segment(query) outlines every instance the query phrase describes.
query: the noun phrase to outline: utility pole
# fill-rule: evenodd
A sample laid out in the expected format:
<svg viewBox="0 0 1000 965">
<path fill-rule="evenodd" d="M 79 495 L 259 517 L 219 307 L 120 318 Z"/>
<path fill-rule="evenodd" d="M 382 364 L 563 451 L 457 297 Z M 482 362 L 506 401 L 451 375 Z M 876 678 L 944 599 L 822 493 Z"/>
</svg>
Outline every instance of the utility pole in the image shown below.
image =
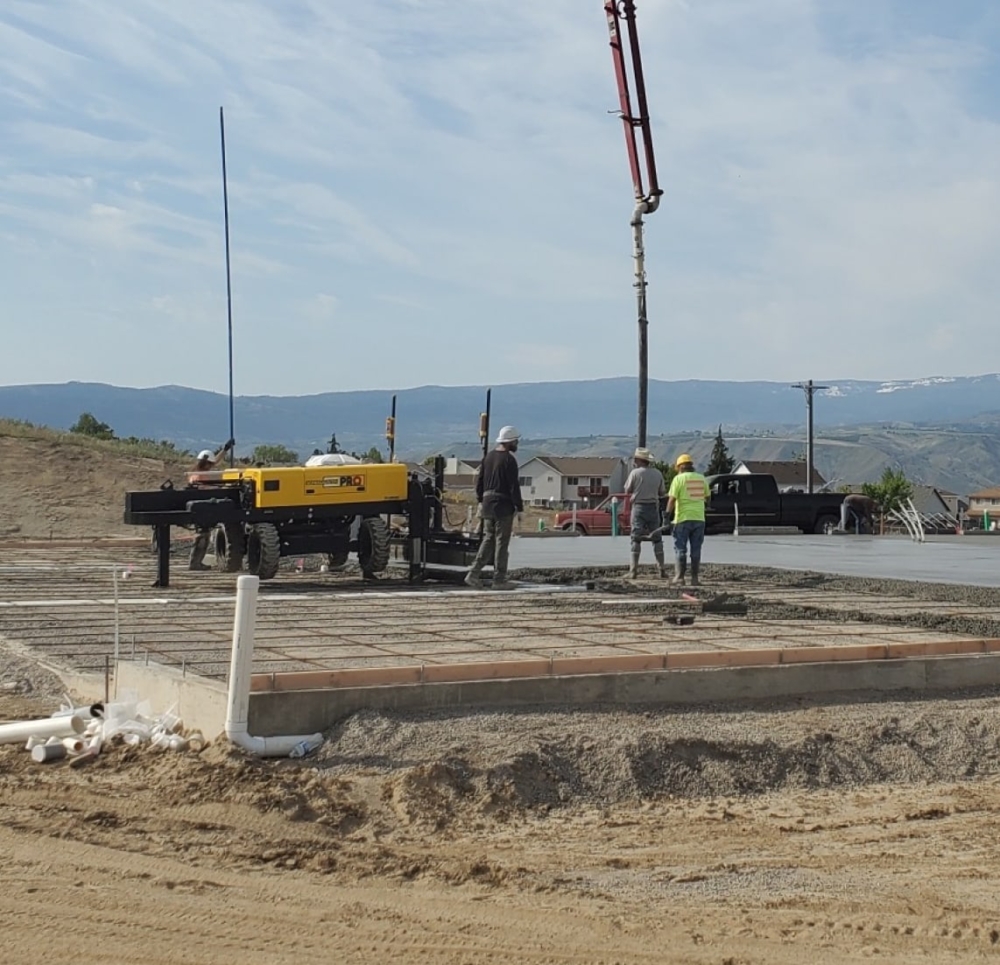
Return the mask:
<svg viewBox="0 0 1000 965">
<path fill-rule="evenodd" d="M 825 390 L 828 386 L 816 385 L 811 379 L 804 383 L 796 383 L 791 387 L 802 389 L 806 395 L 807 415 L 807 466 L 806 470 L 807 482 L 807 493 L 813 493 L 814 440 L 813 398 L 816 391 Z"/>
<path fill-rule="evenodd" d="M 633 182 L 635 203 L 630 223 L 633 235 L 633 254 L 639 337 L 638 393 L 638 420 L 637 445 L 644 448 L 647 437 L 648 361 L 648 323 L 646 301 L 647 286 L 644 260 L 643 215 L 656 212 L 662 192 L 657 179 L 636 22 L 634 0 L 605 0 L 604 5 L 620 102 L 619 114 L 623 122 L 627 149 Z M 629 61 L 632 69 L 638 112 L 633 115 L 628 71 Z M 648 192 L 644 187 L 637 133 L 641 139 L 648 183 Z M 628 34 L 628 57 L 622 41 L 621 26 L 623 20 Z"/>
</svg>

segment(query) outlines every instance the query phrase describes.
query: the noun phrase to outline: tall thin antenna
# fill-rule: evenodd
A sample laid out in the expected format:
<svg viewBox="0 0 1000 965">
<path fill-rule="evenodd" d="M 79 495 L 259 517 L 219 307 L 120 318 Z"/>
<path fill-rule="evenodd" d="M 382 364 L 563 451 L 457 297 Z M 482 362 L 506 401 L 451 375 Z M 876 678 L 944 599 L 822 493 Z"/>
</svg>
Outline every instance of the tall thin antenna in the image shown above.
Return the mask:
<svg viewBox="0 0 1000 965">
<path fill-rule="evenodd" d="M 226 281 L 228 340 L 229 440 L 235 440 L 234 415 L 232 303 L 230 241 L 228 194 L 224 114 L 223 107 L 220 106 L 219 112 L 224 210 Z M 234 466 L 235 456 L 235 445 L 229 449 L 230 466 Z"/>
</svg>

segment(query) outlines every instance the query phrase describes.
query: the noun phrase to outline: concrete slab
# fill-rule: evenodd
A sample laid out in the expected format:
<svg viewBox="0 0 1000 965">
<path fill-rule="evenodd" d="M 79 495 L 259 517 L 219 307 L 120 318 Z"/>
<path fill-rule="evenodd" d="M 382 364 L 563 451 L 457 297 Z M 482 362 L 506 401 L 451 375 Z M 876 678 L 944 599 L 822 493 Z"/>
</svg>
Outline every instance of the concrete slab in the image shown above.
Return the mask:
<svg viewBox="0 0 1000 965">
<path fill-rule="evenodd" d="M 787 536 L 713 536 L 706 539 L 703 559 L 707 563 L 765 566 L 788 570 L 801 570 L 853 576 L 1000 587 L 1000 538 L 932 537 L 922 544 L 895 537 L 869 538 L 791 535 Z M 511 567 L 626 566 L 628 561 L 629 543 L 625 537 L 583 537 L 569 540 L 513 539 L 511 550 Z"/>
</svg>

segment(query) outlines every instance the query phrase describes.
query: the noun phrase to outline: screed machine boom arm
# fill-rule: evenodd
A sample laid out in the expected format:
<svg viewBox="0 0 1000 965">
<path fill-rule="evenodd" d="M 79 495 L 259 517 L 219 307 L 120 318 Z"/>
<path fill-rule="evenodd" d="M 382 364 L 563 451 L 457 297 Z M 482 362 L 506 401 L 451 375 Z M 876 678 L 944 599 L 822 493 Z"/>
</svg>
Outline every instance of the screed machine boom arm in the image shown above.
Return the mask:
<svg viewBox="0 0 1000 965">
<path fill-rule="evenodd" d="M 632 215 L 634 268 L 639 330 L 638 421 L 637 445 L 645 447 L 647 434 L 648 362 L 648 325 L 646 299 L 647 284 L 644 261 L 643 216 L 656 211 L 662 193 L 657 178 L 635 15 L 635 0 L 607 0 L 604 4 L 614 67 L 619 93 L 620 115 L 623 122 L 634 191 L 635 202 Z M 630 65 L 634 83 L 637 112 L 633 112 L 629 80 Z M 628 56 L 622 36 L 622 24 L 627 34 Z M 642 168 L 643 161 L 647 171 L 644 179 Z"/>
</svg>

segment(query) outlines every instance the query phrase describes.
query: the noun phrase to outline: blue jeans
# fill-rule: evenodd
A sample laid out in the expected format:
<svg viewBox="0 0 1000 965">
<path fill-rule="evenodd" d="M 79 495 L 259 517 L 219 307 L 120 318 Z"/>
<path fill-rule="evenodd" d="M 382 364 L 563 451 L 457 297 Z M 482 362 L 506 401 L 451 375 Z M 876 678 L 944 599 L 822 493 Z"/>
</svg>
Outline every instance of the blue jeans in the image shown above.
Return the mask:
<svg viewBox="0 0 1000 965">
<path fill-rule="evenodd" d="M 661 521 L 659 505 L 650 503 L 634 503 L 631 508 L 630 523 L 630 535 L 633 552 L 639 552 L 641 547 L 641 538 L 653 534 L 650 538 L 654 546 L 662 545 L 662 534 L 657 531 L 661 526 Z"/>
<path fill-rule="evenodd" d="M 688 546 L 690 542 L 690 554 L 692 563 L 700 562 L 702 546 L 704 541 L 706 525 L 704 521 L 686 521 L 674 524 L 673 531 L 674 546 L 676 559 L 680 562 L 686 562 Z"/>
</svg>

